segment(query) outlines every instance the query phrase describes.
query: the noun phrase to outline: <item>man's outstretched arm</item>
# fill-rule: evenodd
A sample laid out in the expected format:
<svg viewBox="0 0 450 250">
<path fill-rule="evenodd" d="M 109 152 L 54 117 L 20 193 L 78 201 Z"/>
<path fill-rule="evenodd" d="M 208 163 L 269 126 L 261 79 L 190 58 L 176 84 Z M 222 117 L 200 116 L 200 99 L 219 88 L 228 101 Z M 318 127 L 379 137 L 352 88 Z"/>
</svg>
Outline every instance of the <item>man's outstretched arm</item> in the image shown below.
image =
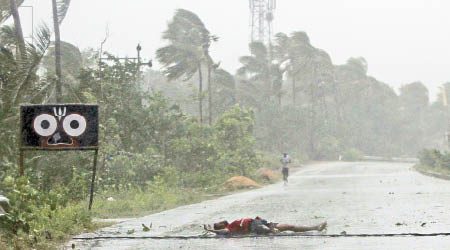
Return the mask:
<svg viewBox="0 0 450 250">
<path fill-rule="evenodd" d="M 208 225 L 204 224 L 204 229 L 210 232 L 212 232 L 218 235 L 231 235 L 231 233 L 228 229 L 224 229 L 216 230 L 212 229 L 210 225 Z"/>
</svg>

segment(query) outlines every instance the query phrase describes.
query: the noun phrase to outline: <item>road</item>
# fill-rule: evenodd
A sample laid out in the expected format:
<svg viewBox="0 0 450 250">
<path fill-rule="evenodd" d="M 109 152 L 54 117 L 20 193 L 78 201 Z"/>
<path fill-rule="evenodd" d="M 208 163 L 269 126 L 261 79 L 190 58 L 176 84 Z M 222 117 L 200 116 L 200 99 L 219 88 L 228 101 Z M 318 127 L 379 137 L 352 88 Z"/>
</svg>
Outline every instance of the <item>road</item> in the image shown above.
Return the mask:
<svg viewBox="0 0 450 250">
<path fill-rule="evenodd" d="M 74 240 L 67 245 L 74 243 L 77 249 L 305 249 L 421 249 L 447 249 L 450 242 L 450 236 L 429 236 L 327 237 L 327 235 L 340 234 L 344 231 L 348 234 L 450 233 L 450 182 L 422 175 L 411 169 L 413 164 L 381 162 L 331 162 L 305 166 L 292 175 L 287 186 L 279 183 L 251 191 L 239 193 L 200 203 L 181 207 L 118 224 L 101 230 L 93 234 L 86 234 L 78 237 L 113 237 L 122 236 L 139 237 L 154 236 L 199 235 L 203 231 L 201 225 L 225 219 L 229 220 L 259 216 L 277 222 L 301 224 L 315 224 L 327 219 L 329 227 L 327 231 L 280 237 L 241 238 L 153 239 L 138 238 L 132 239 L 104 239 Z M 154 225 L 150 232 L 142 232 L 142 223 Z M 135 230 L 135 234 L 127 235 L 128 230 Z"/>
</svg>

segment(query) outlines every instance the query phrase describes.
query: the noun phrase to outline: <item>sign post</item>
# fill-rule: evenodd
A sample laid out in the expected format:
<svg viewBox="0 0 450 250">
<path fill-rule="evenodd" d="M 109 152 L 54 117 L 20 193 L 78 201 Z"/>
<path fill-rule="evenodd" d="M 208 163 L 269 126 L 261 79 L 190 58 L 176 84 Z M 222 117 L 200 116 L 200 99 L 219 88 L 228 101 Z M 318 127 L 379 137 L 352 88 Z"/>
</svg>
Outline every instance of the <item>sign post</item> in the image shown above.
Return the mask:
<svg viewBox="0 0 450 250">
<path fill-rule="evenodd" d="M 94 189 L 96 175 L 97 165 L 98 150 L 99 149 L 95 150 L 94 159 L 93 168 L 93 172 L 91 184 L 90 195 L 89 206 L 89 210 L 91 210 L 93 201 Z"/>
<path fill-rule="evenodd" d="M 95 181 L 98 151 L 98 105 L 70 104 L 53 104 L 49 105 L 21 105 L 20 110 L 20 138 L 19 142 L 20 146 L 19 167 L 19 174 L 23 177 L 25 170 L 24 163 L 25 151 L 34 150 L 59 151 L 74 150 L 86 150 L 95 151 L 94 157 L 93 172 L 90 192 L 89 211 L 92 207 Z"/>
</svg>

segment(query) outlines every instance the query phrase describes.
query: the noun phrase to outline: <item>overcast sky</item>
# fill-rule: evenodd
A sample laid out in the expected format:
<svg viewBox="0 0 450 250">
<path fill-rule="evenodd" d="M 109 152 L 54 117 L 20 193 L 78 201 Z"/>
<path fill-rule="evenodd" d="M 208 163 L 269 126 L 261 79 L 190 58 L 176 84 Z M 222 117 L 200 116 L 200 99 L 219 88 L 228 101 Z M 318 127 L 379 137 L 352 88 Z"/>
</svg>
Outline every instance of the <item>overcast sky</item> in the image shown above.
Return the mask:
<svg viewBox="0 0 450 250">
<path fill-rule="evenodd" d="M 334 64 L 343 64 L 350 57 L 364 57 L 368 63 L 370 75 L 396 88 L 414 81 L 422 81 L 430 90 L 432 99 L 434 99 L 439 85 L 450 80 L 450 1 L 445 0 L 278 0 L 274 23 L 275 32 L 306 31 L 313 45 L 324 50 L 330 54 Z M 61 28 L 62 39 L 76 45 L 82 49 L 89 47 L 98 48 L 105 35 L 106 27 L 109 27 L 110 35 L 104 49 L 121 56 L 136 56 L 135 47 L 139 41 L 143 48 L 142 54 L 146 58 L 154 58 L 155 51 L 164 44 L 160 37 L 177 8 L 183 8 L 194 12 L 201 18 L 211 33 L 220 37 L 220 41 L 214 44 L 211 50 L 214 60 L 222 62 L 222 67 L 233 73 L 239 66 L 238 57 L 248 54 L 249 30 L 249 7 L 248 0 L 165 0 L 161 1 L 145 0 L 72 0 L 72 4 Z M 51 26 L 51 0 L 26 0 L 25 5 L 34 5 L 35 23 L 46 22 Z M 21 12 L 25 33 L 30 32 L 31 22 L 29 8 L 22 8 Z"/>
</svg>

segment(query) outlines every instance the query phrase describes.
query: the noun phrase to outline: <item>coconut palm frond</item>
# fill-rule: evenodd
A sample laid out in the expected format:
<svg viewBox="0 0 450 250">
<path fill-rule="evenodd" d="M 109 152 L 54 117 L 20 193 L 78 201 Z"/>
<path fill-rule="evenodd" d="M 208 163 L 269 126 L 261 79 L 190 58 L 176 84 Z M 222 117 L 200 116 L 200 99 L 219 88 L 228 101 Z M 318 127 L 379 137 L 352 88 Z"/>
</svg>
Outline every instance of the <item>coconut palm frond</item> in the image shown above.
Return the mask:
<svg viewBox="0 0 450 250">
<path fill-rule="evenodd" d="M 171 80 L 177 79 L 184 76 L 186 80 L 190 79 L 197 70 L 197 57 L 193 56 L 192 51 L 188 48 L 181 46 L 168 45 L 157 50 L 157 59 L 163 64 L 164 68 L 164 74 Z"/>
<path fill-rule="evenodd" d="M 40 86 L 37 89 L 29 98 L 32 102 L 33 103 L 47 103 L 43 100 L 45 100 L 47 95 L 48 97 L 54 88 L 55 81 L 47 80 L 41 80 Z"/>
<path fill-rule="evenodd" d="M 11 15 L 9 5 L 9 1 L 7 0 L 0 0 L 0 24 L 7 20 L 10 16 Z"/>
<path fill-rule="evenodd" d="M 58 12 L 57 14 L 58 18 L 58 22 L 60 26 L 62 22 L 66 16 L 71 2 L 71 0 L 58 0 L 57 2 L 57 6 Z"/>
<path fill-rule="evenodd" d="M 175 14 L 175 18 L 182 18 L 186 20 L 189 20 L 192 24 L 205 27 L 204 26 L 204 24 L 198 16 L 194 13 L 188 10 L 182 9 L 177 9 Z"/>
<path fill-rule="evenodd" d="M 12 25 L 4 25 L 0 27 L 0 45 L 2 46 L 6 46 L 15 45 L 16 43 L 16 34 L 15 27 Z"/>
<path fill-rule="evenodd" d="M 50 32 L 49 28 L 45 25 L 41 25 L 38 29 L 36 36 L 36 42 L 37 40 L 36 46 L 30 45 L 27 48 L 28 52 L 30 56 L 28 61 L 23 69 L 23 73 L 21 75 L 23 76 L 22 80 L 18 81 L 17 91 L 16 92 L 13 99 L 13 102 L 16 106 L 19 103 L 21 94 L 27 86 L 29 86 L 35 76 L 41 62 L 44 56 L 50 45 L 51 40 L 50 39 Z"/>
<path fill-rule="evenodd" d="M 7 20 L 11 15 L 10 6 L 10 1 L 8 0 L 0 0 L 0 24 L 1 24 Z M 20 7 L 24 2 L 24 0 L 15 0 L 17 7 Z"/>
<path fill-rule="evenodd" d="M 51 33 L 50 28 L 45 24 L 43 24 L 39 27 L 38 28 L 35 37 L 37 53 L 42 57 L 44 56 L 48 49 L 50 45 L 51 41 Z"/>
<path fill-rule="evenodd" d="M 235 80 L 233 76 L 228 72 L 226 70 L 222 69 L 218 68 L 220 69 L 216 69 L 213 74 L 213 81 L 220 87 L 222 87 L 230 89 L 234 89 L 235 87 Z"/>
<path fill-rule="evenodd" d="M 259 42 L 251 42 L 249 46 L 251 54 L 255 56 L 257 58 L 266 59 L 268 54 L 267 54 L 268 52 L 266 47 L 263 43 Z"/>
</svg>

